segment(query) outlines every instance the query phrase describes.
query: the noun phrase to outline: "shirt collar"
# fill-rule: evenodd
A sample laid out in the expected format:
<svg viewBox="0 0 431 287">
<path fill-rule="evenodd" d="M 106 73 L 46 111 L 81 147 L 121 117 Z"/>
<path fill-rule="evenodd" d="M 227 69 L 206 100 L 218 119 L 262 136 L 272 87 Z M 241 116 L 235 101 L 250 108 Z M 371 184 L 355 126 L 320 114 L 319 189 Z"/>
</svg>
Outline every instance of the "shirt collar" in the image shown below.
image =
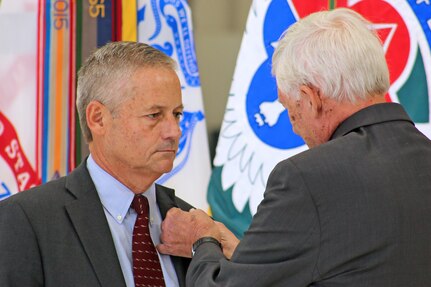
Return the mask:
<svg viewBox="0 0 431 287">
<path fill-rule="evenodd" d="M 131 203 L 134 197 L 134 193 L 128 188 L 100 167 L 94 160 L 90 154 L 87 160 L 87 168 L 94 183 L 103 206 L 116 221 L 121 224 L 129 211 Z M 151 184 L 150 188 L 142 194 L 148 198 L 150 206 L 155 206 L 152 204 L 156 204 L 155 184 Z"/>
</svg>

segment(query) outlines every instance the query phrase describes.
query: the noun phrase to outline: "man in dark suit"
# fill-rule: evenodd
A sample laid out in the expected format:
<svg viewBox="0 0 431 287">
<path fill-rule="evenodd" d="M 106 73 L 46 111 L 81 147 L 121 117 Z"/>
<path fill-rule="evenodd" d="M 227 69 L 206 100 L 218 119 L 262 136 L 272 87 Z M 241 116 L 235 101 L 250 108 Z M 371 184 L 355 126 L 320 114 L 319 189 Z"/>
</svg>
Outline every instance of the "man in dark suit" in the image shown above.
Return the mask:
<svg viewBox="0 0 431 287">
<path fill-rule="evenodd" d="M 159 274 L 157 286 L 185 286 L 185 275 L 190 259 L 158 254 L 153 247 L 159 243 L 160 225 L 168 210 L 174 206 L 188 211 L 191 206 L 175 196 L 174 191 L 154 183 L 162 174 L 172 169 L 180 135 L 179 121 L 183 110 L 180 82 L 176 74 L 174 61 L 163 53 L 143 43 L 117 42 L 108 44 L 94 52 L 81 68 L 78 76 L 77 107 L 84 136 L 89 145 L 90 155 L 83 163 L 67 176 L 13 196 L 0 203 L 0 286 L 63 286 L 136 286 L 141 286 L 136 281 L 137 277 L 155 277 Z M 150 245 L 157 267 L 152 270 L 136 271 L 135 260 L 135 222 L 140 216 L 131 205 L 136 200 L 141 201 L 143 196 L 148 200 L 150 212 L 143 216 L 150 219 L 145 225 L 151 236 L 145 244 Z M 144 252 L 136 246 L 137 253 Z"/>
<path fill-rule="evenodd" d="M 239 243 L 227 230 L 221 230 L 204 212 L 197 210 L 186 212 L 171 208 L 162 225 L 162 244 L 158 246 L 159 251 L 169 254 L 187 255 L 193 247 L 194 254 L 187 275 L 187 286 L 312 286 L 423 287 L 431 285 L 431 141 L 418 131 L 400 104 L 384 102 L 389 86 L 389 75 L 382 46 L 371 25 L 357 13 L 347 9 L 317 12 L 301 20 L 289 28 L 279 43 L 273 57 L 273 70 L 279 91 L 279 100 L 288 111 L 295 132 L 303 137 L 310 149 L 279 163 L 269 177 L 264 197 L 243 239 Z"/>
</svg>

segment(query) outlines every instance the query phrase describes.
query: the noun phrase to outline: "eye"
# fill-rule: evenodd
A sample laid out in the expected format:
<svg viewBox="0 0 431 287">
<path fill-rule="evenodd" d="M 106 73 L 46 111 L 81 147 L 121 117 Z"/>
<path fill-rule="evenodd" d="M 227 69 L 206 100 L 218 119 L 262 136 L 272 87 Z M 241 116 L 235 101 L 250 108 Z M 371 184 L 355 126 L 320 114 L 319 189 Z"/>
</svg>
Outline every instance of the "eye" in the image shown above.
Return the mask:
<svg viewBox="0 0 431 287">
<path fill-rule="evenodd" d="M 181 120 L 183 116 L 183 112 L 175 112 L 174 114 L 177 119 L 180 120 Z"/>
<path fill-rule="evenodd" d="M 151 113 L 153 114 L 148 114 L 147 117 L 151 119 L 157 119 L 160 115 L 160 113 Z"/>
</svg>

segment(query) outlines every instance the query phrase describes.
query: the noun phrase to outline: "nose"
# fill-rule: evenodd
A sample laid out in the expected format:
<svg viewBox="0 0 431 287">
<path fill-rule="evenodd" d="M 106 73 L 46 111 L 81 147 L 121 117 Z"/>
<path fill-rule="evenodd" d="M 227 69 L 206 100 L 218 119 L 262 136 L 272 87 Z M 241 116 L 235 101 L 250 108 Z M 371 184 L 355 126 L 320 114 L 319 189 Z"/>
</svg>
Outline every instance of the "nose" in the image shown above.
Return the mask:
<svg viewBox="0 0 431 287">
<path fill-rule="evenodd" d="M 178 118 L 177 118 L 173 116 L 169 116 L 171 117 L 166 118 L 163 126 L 162 133 L 162 138 L 165 139 L 173 139 L 178 140 L 181 135 L 181 131 L 179 123 Z"/>
</svg>

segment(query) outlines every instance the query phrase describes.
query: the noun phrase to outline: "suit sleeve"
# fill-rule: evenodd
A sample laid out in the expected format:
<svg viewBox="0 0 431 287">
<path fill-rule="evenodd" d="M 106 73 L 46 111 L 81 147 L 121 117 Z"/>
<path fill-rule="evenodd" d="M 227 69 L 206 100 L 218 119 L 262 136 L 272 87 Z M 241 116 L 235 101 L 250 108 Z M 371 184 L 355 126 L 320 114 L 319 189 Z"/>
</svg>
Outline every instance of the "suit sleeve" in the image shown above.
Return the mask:
<svg viewBox="0 0 431 287">
<path fill-rule="evenodd" d="M 230 261 L 226 259 L 218 247 L 210 243 L 203 244 L 197 251 L 190 265 L 187 275 L 187 286 L 287 286 L 291 287 L 308 286 L 318 276 L 317 263 L 319 251 L 320 235 L 320 228 L 318 215 L 313 201 L 302 178 L 300 173 L 290 161 L 286 160 L 276 166 L 269 177 L 264 199 L 261 203 L 249 229 L 235 251 Z"/>
<path fill-rule="evenodd" d="M 0 286 L 16 287 L 27 286 L 25 287 L 43 286 L 43 272 L 41 264 L 41 259 L 36 237 L 29 221 L 25 213 L 19 204 L 11 200 L 6 200 L 0 204 Z"/>
</svg>

